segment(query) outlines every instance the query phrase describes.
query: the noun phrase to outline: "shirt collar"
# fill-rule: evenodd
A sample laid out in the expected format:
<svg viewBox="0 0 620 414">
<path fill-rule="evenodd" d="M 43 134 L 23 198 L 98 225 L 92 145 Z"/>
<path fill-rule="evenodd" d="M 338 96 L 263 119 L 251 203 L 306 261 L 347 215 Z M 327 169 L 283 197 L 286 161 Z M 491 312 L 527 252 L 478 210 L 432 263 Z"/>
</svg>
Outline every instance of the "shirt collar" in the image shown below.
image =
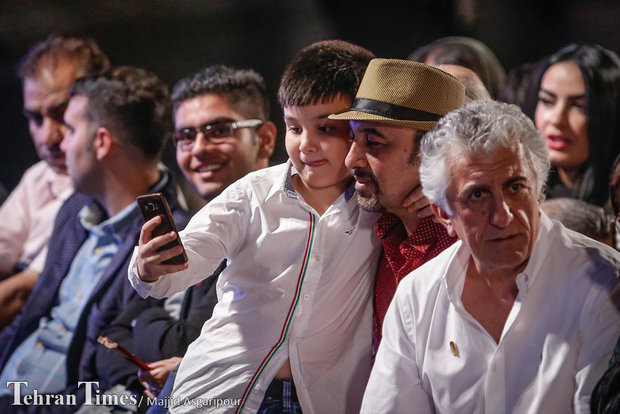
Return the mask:
<svg viewBox="0 0 620 414">
<path fill-rule="evenodd" d="M 109 236 L 113 237 L 117 244 L 120 244 L 132 227 L 131 223 L 135 222 L 135 220 L 139 218 L 140 212 L 135 202 L 130 204 L 112 217 L 108 218 L 104 209 L 96 201 L 92 201 L 82 208 L 78 214 L 78 218 L 81 224 L 91 235 L 100 238 L 105 236 Z"/>
<path fill-rule="evenodd" d="M 283 190 L 287 197 L 295 199 L 300 199 L 294 188 L 292 182 L 292 176 L 298 173 L 291 160 L 289 159 L 287 162 L 287 166 L 286 173 L 283 178 L 285 178 L 281 186 L 282 190 Z"/>
<path fill-rule="evenodd" d="M 287 170 L 283 181 L 280 186 L 285 193 L 289 198 L 300 199 L 294 188 L 292 182 L 292 177 L 298 173 L 298 172 L 290 159 L 287 162 Z M 354 180 L 352 180 L 348 187 L 345 189 L 344 196 L 344 200 L 345 204 L 348 204 L 355 192 L 354 185 Z"/>
<path fill-rule="evenodd" d="M 50 168 L 52 174 L 46 174 L 45 178 L 46 182 L 46 188 L 48 188 L 53 198 L 58 198 L 62 196 L 66 193 L 70 194 L 73 190 L 70 176 L 66 174 L 59 173 Z"/>
<path fill-rule="evenodd" d="M 140 218 L 141 214 L 135 201 L 127 206 L 112 217 L 108 218 L 106 212 L 100 204 L 92 199 L 91 202 L 84 206 L 78 213 L 78 220 L 83 227 L 92 234 L 100 236 L 107 235 L 112 235 L 117 241 L 122 241 L 132 228 L 131 223 Z M 158 192 L 164 189 L 170 180 L 170 172 L 166 169 L 160 169 L 161 177 L 158 181 L 148 192 Z"/>
</svg>

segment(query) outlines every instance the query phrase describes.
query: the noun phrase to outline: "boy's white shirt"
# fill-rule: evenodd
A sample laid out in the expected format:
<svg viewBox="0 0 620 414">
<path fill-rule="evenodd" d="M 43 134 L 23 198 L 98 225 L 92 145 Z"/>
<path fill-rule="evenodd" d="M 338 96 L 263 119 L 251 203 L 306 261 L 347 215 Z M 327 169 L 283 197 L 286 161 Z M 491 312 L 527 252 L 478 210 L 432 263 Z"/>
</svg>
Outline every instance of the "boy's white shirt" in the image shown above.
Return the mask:
<svg viewBox="0 0 620 414">
<path fill-rule="evenodd" d="M 155 283 L 143 283 L 137 275 L 135 250 L 129 269 L 130 282 L 141 296 L 166 297 L 199 282 L 216 268 L 224 257 L 229 263 L 217 282 L 218 303 L 211 318 L 203 327 L 201 335 L 189 348 L 179 369 L 172 400 L 173 412 L 224 412 L 222 407 L 190 405 L 192 400 L 214 398 L 241 399 L 243 411 L 255 412 L 260 405 L 267 387 L 281 366 L 289 359 L 303 412 L 358 412 L 364 388 L 371 368 L 372 296 L 380 243 L 372 231 L 378 215 L 361 211 L 358 207 L 351 186 L 321 217 L 294 190 L 290 181 L 294 170 L 290 162 L 254 172 L 234 183 L 195 215 L 180 235 L 189 259 L 189 269 L 163 276 Z M 234 412 L 237 408 L 233 405 L 224 411 Z"/>
</svg>

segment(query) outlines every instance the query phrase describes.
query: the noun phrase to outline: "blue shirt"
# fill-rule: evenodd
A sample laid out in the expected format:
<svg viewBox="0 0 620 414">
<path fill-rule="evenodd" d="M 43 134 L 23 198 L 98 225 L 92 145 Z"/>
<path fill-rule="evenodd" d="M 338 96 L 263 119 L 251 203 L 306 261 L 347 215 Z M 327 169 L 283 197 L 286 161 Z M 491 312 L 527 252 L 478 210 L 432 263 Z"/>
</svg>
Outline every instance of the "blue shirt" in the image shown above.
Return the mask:
<svg viewBox="0 0 620 414">
<path fill-rule="evenodd" d="M 4 384 L 8 381 L 28 381 L 28 389 L 21 389 L 30 394 L 35 389 L 40 393 L 53 393 L 64 389 L 66 385 L 66 355 L 81 313 L 89 297 L 116 253 L 140 212 L 136 203 L 132 203 L 113 217 L 105 220 L 105 213 L 98 204 L 93 202 L 82 209 L 78 217 L 79 222 L 90 234 L 79 250 L 72 262 L 68 274 L 61 284 L 58 294 L 58 304 L 51 309 L 50 316 L 41 318 L 38 329 L 31 334 L 12 354 L 0 376 L 0 384 Z M 0 387 L 0 395 L 12 394 L 13 389 Z"/>
</svg>

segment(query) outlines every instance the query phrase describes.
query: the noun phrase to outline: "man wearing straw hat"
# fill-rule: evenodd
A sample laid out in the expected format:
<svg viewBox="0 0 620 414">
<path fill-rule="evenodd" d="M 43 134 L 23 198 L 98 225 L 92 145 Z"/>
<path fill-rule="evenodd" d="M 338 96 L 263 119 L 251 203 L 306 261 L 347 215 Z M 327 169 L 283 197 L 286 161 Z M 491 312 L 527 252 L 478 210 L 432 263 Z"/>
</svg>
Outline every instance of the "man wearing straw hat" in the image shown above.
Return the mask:
<svg viewBox="0 0 620 414">
<path fill-rule="evenodd" d="M 369 63 L 350 111 L 329 116 L 334 119 L 350 120 L 353 141 L 345 163 L 353 172 L 358 203 L 364 210 L 385 212 L 376 223 L 375 233 L 382 240 L 383 250 L 375 287 L 374 339 L 377 347 L 380 340 L 383 319 L 398 284 L 406 275 L 450 246 L 457 239 L 449 236 L 443 226 L 434 221 L 428 203 L 421 190 L 418 168 L 418 150 L 421 137 L 434 127 L 439 119 L 448 112 L 461 106 L 465 100 L 464 87 L 456 78 L 436 68 L 416 62 L 391 59 L 374 59 Z"/>
</svg>

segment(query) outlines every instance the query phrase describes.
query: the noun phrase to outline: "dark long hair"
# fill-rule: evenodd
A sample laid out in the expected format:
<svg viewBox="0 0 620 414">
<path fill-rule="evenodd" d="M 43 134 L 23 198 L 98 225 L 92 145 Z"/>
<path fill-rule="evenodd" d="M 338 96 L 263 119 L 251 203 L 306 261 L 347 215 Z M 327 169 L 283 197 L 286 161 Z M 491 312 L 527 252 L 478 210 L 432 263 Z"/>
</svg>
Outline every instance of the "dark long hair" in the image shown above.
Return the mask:
<svg viewBox="0 0 620 414">
<path fill-rule="evenodd" d="M 578 66 L 583 76 L 586 88 L 586 114 L 588 118 L 587 133 L 588 137 L 589 156 L 585 170 L 590 170 L 592 179 L 590 183 L 581 183 L 592 187 L 583 200 L 599 205 L 605 204 L 608 196 L 610 170 L 615 158 L 620 152 L 620 59 L 614 52 L 597 45 L 584 45 L 572 44 L 562 48 L 552 55 L 537 63 L 532 74 L 532 82 L 528 91 L 523 110 L 533 121 L 537 105 L 539 88 L 543 75 L 550 66 L 558 62 L 571 61 Z"/>
</svg>

